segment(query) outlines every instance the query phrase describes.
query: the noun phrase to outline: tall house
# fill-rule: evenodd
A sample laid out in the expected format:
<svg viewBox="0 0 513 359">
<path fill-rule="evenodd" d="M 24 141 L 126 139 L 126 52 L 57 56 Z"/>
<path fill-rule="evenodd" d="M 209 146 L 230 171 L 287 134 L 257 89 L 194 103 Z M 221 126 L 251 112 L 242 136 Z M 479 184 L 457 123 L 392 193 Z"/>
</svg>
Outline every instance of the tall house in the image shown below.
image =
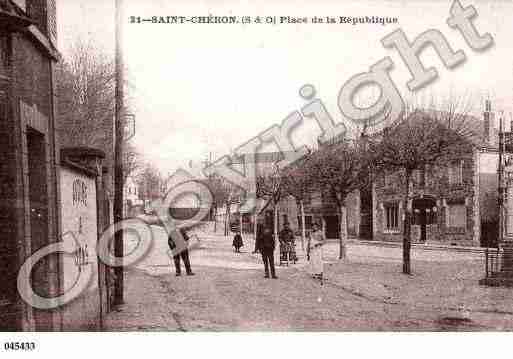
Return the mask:
<svg viewBox="0 0 513 359">
<path fill-rule="evenodd" d="M 19 289 L 24 291 L 29 288 L 17 288 L 18 272 L 23 262 L 39 249 L 57 241 L 59 236 L 59 206 L 57 164 L 59 160 L 55 132 L 54 68 L 60 56 L 56 48 L 56 0 L 0 0 L 0 276 L 3 284 L 0 293 L 0 330 L 48 331 L 61 329 L 61 316 L 57 312 L 35 309 L 21 298 Z M 49 256 L 37 262 L 26 283 L 40 296 L 55 296 L 60 290 L 60 265 L 57 257 Z"/>
</svg>

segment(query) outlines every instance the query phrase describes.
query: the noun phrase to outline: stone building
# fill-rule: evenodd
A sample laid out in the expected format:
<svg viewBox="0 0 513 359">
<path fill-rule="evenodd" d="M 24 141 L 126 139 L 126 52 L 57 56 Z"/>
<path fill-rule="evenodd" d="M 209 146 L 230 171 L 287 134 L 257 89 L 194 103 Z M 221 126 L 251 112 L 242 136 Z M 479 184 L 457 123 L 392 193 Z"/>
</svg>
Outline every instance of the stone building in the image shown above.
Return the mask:
<svg viewBox="0 0 513 359">
<path fill-rule="evenodd" d="M 477 245 L 493 241 L 493 231 L 497 226 L 497 155 L 498 133 L 491 112 L 484 122 L 472 116 L 467 121 L 475 134 L 469 144 L 467 152 L 447 164 L 441 164 L 424 169 L 414 171 L 411 190 L 413 219 L 412 236 L 414 242 L 436 241 L 440 243 L 459 245 Z M 385 241 L 402 241 L 403 224 L 404 178 L 401 173 L 382 173 L 377 176 L 371 188 L 358 190 L 349 194 L 345 200 L 348 237 L 370 240 Z M 305 227 L 309 232 L 313 222 L 321 220 L 327 238 L 334 239 L 339 237 L 340 214 L 334 203 L 318 189 L 313 188 L 304 201 Z M 299 235 L 301 229 L 301 217 L 298 202 L 291 196 L 283 196 L 279 203 L 278 228 L 287 221 Z M 274 169 L 274 163 L 282 158 L 279 152 L 257 154 L 257 170 L 262 174 L 270 174 Z M 267 218 L 272 218 L 273 206 L 260 199 L 258 209 Z M 237 206 L 232 206 L 232 223 L 239 220 Z M 248 213 L 242 220 L 251 227 L 254 220 Z M 219 216 L 223 216 L 225 211 L 218 211 Z M 319 144 L 319 151 L 326 144 Z M 333 139 L 334 144 L 340 139 Z"/>
<path fill-rule="evenodd" d="M 496 206 L 497 181 L 496 166 L 489 166 L 490 162 L 497 162 L 497 150 L 498 132 L 493 123 L 493 117 L 483 121 L 469 116 L 466 122 L 471 124 L 475 136 L 470 142 L 467 150 L 461 155 L 444 164 L 440 163 L 428 168 L 417 169 L 413 173 L 410 191 L 411 195 L 412 225 L 412 241 L 419 243 L 434 242 L 452 245 L 472 245 L 477 246 L 484 242 L 487 233 L 481 234 L 487 223 L 494 222 L 493 215 L 497 213 Z M 403 235 L 404 203 L 405 183 L 403 174 L 399 172 L 387 172 L 377 175 L 372 190 L 372 215 L 373 239 L 384 241 L 402 241 Z"/>
<path fill-rule="evenodd" d="M 412 241 L 421 243 L 432 242 L 453 245 L 490 245 L 496 242 L 498 223 L 497 186 L 498 132 L 490 107 L 485 110 L 484 121 L 467 115 L 464 124 L 470 128 L 474 135 L 468 144 L 467 151 L 447 164 L 440 163 L 429 168 L 414 171 L 410 191 L 412 199 L 411 203 L 413 216 Z M 403 241 L 403 205 L 405 189 L 404 176 L 400 173 L 379 173 L 371 188 L 358 190 L 349 194 L 345 201 L 348 236 L 366 240 L 389 241 Z M 304 201 L 305 223 L 307 231 L 311 228 L 312 222 L 322 220 L 326 237 L 334 239 L 339 237 L 340 215 L 334 203 L 318 189 L 314 188 Z M 293 197 L 282 198 L 279 207 L 279 222 L 288 221 L 298 233 L 301 228 L 301 220 L 298 205 Z M 341 140 L 334 138 L 328 145 Z M 320 151 L 324 144 L 319 144 Z"/>
<path fill-rule="evenodd" d="M 60 318 L 56 313 L 34 309 L 22 301 L 18 294 L 16 283 L 18 270 L 26 259 L 40 248 L 57 240 L 59 231 L 59 206 L 57 166 L 59 157 L 56 145 L 54 83 L 55 66 L 60 56 L 56 49 L 56 9 L 54 0 L 0 0 L 0 208 L 0 274 L 3 284 L 0 294 L 0 328 L 10 330 L 54 330 L 60 328 Z M 48 258 L 40 261 L 32 273 L 32 285 L 39 295 L 53 296 L 59 289 L 59 262 L 54 258 Z"/>
</svg>

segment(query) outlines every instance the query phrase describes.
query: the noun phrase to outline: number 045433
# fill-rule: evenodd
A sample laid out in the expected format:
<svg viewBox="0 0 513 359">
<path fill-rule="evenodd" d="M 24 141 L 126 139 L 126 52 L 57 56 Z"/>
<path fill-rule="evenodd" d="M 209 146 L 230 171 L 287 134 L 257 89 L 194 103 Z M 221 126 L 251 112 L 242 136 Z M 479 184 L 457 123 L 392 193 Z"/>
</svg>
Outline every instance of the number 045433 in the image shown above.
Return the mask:
<svg viewBox="0 0 513 359">
<path fill-rule="evenodd" d="M 7 351 L 30 351 L 35 350 L 36 346 L 35 342 L 5 342 L 4 345 L 4 349 Z"/>
</svg>

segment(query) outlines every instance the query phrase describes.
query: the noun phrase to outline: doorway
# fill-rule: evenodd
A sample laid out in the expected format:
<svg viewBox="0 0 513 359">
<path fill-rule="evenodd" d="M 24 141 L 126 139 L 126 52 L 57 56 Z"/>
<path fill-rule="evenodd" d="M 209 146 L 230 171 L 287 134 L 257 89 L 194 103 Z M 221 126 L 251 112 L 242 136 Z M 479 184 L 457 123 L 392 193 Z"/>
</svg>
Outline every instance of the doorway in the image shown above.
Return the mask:
<svg viewBox="0 0 513 359">
<path fill-rule="evenodd" d="M 368 240 L 372 240 L 373 236 L 373 222 L 372 199 L 372 188 L 366 188 L 361 190 L 360 191 L 360 231 L 359 229 L 360 238 Z"/>
<path fill-rule="evenodd" d="M 44 134 L 32 129 L 27 128 L 27 146 L 28 168 L 29 200 L 31 249 L 33 254 L 48 243 L 48 230 L 49 226 L 48 211 L 47 176 L 46 159 L 46 146 Z M 48 271 L 50 258 L 47 257 L 43 258 L 35 265 L 31 274 L 31 284 L 37 294 L 47 297 L 49 296 Z M 44 311 L 34 310 L 36 330 L 44 330 L 52 326 L 48 321 Z"/>
<path fill-rule="evenodd" d="M 426 243 L 427 239 L 427 229 L 429 225 L 436 223 L 436 211 L 437 213 L 436 201 L 433 197 L 427 196 L 422 196 L 424 197 L 417 198 L 413 200 L 412 206 L 414 217 L 413 224 L 420 226 L 420 242 Z"/>
<path fill-rule="evenodd" d="M 335 239 L 339 238 L 340 230 L 339 217 L 337 216 L 325 216 L 324 218 L 326 225 L 325 232 L 326 238 L 331 239 Z"/>
</svg>

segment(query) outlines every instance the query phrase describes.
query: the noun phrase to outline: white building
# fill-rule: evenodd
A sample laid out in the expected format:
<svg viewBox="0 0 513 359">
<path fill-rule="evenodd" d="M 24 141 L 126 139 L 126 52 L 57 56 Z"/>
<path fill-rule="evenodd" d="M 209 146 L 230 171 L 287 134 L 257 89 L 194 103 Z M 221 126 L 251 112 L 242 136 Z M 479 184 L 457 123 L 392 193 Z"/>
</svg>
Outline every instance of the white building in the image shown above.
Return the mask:
<svg viewBox="0 0 513 359">
<path fill-rule="evenodd" d="M 141 209 L 143 205 L 143 201 L 139 197 L 139 192 L 138 185 L 135 181 L 133 177 L 129 176 L 126 180 L 124 186 L 124 193 L 123 197 L 124 201 L 123 210 L 123 217 L 132 217 L 134 208 L 141 207 Z"/>
</svg>

